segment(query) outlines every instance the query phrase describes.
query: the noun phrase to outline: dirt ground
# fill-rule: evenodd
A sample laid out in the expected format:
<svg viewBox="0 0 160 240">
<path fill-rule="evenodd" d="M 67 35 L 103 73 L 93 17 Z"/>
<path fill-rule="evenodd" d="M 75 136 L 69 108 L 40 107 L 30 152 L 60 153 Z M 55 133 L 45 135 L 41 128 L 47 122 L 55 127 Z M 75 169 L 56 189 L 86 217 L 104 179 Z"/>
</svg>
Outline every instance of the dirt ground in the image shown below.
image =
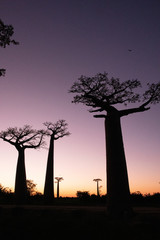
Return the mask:
<svg viewBox="0 0 160 240">
<path fill-rule="evenodd" d="M 160 240 L 160 208 L 146 207 L 140 207 L 134 208 L 135 215 L 131 219 L 115 220 L 114 221 L 108 218 L 105 207 L 91 206 L 92 207 L 80 206 L 26 206 L 2 205 L 0 208 L 0 233 L 1 239 L 23 239 L 21 240 L 30 239 L 86 239 L 93 240 L 91 239 L 104 240 L 122 239 L 133 240 Z"/>
</svg>

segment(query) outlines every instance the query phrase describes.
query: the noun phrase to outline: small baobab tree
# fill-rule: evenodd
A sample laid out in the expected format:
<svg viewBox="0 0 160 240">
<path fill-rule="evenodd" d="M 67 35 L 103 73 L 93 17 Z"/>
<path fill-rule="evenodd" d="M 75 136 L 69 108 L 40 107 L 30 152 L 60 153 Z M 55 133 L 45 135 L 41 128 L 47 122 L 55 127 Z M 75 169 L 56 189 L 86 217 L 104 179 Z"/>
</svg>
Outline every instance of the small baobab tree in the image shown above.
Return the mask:
<svg viewBox="0 0 160 240">
<path fill-rule="evenodd" d="M 99 118 L 104 118 L 105 122 L 106 147 L 107 171 L 107 177 L 108 213 L 112 216 L 123 216 L 124 214 L 132 212 L 132 209 L 129 202 L 130 194 L 128 176 L 125 155 L 122 133 L 121 126 L 121 118 L 128 115 L 139 112 L 144 112 L 149 110 L 151 104 L 159 103 L 160 99 L 160 83 L 148 83 L 148 88 L 143 94 L 139 94 L 134 90 L 141 86 L 141 83 L 137 79 L 129 80 L 122 82 L 117 78 L 109 78 L 107 73 L 99 73 L 93 77 L 82 76 L 71 86 L 70 92 L 74 94 L 73 103 L 81 103 L 87 106 L 91 107 L 90 112 L 98 112 L 102 114 L 94 115 L 94 117 Z M 139 107 L 129 108 L 125 108 L 119 111 L 120 104 L 126 106 L 130 103 L 137 103 Z M 116 107 L 118 104 L 118 108 Z"/>
<path fill-rule="evenodd" d="M 97 182 L 97 196 L 100 196 L 99 189 L 99 181 L 103 181 L 102 180 L 98 178 L 99 179 L 93 179 L 93 181 Z"/>
<path fill-rule="evenodd" d="M 25 168 L 25 149 L 35 149 L 40 148 L 43 144 L 44 146 L 44 141 L 45 131 L 41 130 L 36 130 L 32 129 L 32 127 L 28 125 L 23 126 L 25 127 L 19 128 L 15 127 L 13 128 L 9 128 L 5 131 L 0 132 L 0 138 L 14 146 L 17 149 L 18 153 L 18 157 L 16 173 L 15 186 L 15 194 L 16 202 L 20 204 L 25 202 L 25 199 L 27 195 L 26 171 Z"/>
<path fill-rule="evenodd" d="M 51 202 L 54 198 L 54 159 L 54 141 L 65 136 L 69 136 L 70 134 L 68 130 L 67 129 L 68 125 L 65 120 L 59 120 L 55 123 L 49 122 L 45 122 L 44 124 L 47 128 L 48 135 L 50 136 L 50 140 L 48 156 L 46 173 L 44 190 L 44 194 L 45 200 L 47 203 Z"/>
<path fill-rule="evenodd" d="M 63 177 L 56 177 L 54 178 L 58 181 L 56 182 L 57 184 L 57 198 L 59 198 L 59 184 L 63 179 L 64 181 Z"/>
</svg>

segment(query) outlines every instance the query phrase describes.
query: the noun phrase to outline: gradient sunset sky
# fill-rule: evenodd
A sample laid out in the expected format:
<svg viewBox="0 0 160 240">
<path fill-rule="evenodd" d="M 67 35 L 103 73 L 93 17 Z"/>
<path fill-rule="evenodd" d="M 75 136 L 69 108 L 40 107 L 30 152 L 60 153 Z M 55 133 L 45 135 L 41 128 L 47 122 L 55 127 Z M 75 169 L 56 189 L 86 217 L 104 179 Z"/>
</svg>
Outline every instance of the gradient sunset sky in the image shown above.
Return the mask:
<svg viewBox="0 0 160 240">
<path fill-rule="evenodd" d="M 107 71 L 110 77 L 118 77 L 122 81 L 130 79 L 137 79 L 141 81 L 143 87 L 140 91 L 145 91 L 147 82 L 160 82 L 160 0 L 154 0 L 21 0 L 0 0 L 0 18 L 7 24 L 12 24 L 15 30 L 14 39 L 20 42 L 20 45 L 0 49 L 0 68 L 6 68 L 6 76 L 0 78 L 0 130 L 5 130 L 9 127 L 21 127 L 25 124 L 32 125 L 35 129 L 43 128 L 43 122 L 48 121 L 55 122 L 60 119 L 65 119 L 68 124 L 68 129 L 72 134 L 55 142 L 55 178 L 60 176 L 65 179 L 60 184 L 60 196 L 75 196 L 77 191 L 89 191 L 91 195 L 96 192 L 96 184 L 92 179 L 101 177 L 101 193 L 106 194 L 106 166 L 105 147 L 104 124 L 103 119 L 96 119 L 87 111 L 87 107 L 80 104 L 76 105 L 71 103 L 73 96 L 67 92 L 72 85 L 81 75 L 92 76 L 99 72 Z M 160 192 L 160 104 L 152 106 L 150 110 L 143 113 L 138 113 L 124 117 L 122 121 L 122 126 L 128 171 L 131 192 L 139 191 L 143 193 L 149 193 Z M 46 137 L 46 149 L 34 150 L 26 150 L 26 169 L 27 179 L 33 179 L 39 191 L 43 191 L 47 159 L 49 139 Z M 7 143 L 0 140 L 0 184 L 6 187 L 14 188 L 17 159 L 17 152 L 15 148 Z"/>
</svg>

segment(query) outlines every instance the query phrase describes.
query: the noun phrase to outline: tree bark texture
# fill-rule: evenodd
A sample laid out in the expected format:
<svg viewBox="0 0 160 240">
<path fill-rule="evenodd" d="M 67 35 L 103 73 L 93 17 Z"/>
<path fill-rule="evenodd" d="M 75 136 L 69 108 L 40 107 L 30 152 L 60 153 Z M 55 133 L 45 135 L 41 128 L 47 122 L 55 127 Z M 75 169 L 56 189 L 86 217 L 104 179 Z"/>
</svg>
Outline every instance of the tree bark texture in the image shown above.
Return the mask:
<svg viewBox="0 0 160 240">
<path fill-rule="evenodd" d="M 45 180 L 44 195 L 46 202 L 51 202 L 54 198 L 54 139 L 51 135 L 49 150 L 47 163 L 46 176 Z"/>
<path fill-rule="evenodd" d="M 105 120 L 106 141 L 107 169 L 107 193 L 108 199 L 107 203 L 108 207 L 108 213 L 112 216 L 118 216 L 122 215 L 127 214 L 131 211 L 131 208 L 129 202 L 130 193 L 129 186 L 127 169 L 123 141 L 121 128 L 120 117 L 118 110 L 117 111 L 116 109 L 111 112 L 109 112 Z"/>
<path fill-rule="evenodd" d="M 25 157 L 24 150 L 23 148 L 19 150 L 18 151 L 18 157 L 16 173 L 15 188 L 15 196 L 16 202 L 17 204 L 21 204 L 25 203 L 26 198 L 27 194 L 26 176 L 25 165 Z"/>
</svg>

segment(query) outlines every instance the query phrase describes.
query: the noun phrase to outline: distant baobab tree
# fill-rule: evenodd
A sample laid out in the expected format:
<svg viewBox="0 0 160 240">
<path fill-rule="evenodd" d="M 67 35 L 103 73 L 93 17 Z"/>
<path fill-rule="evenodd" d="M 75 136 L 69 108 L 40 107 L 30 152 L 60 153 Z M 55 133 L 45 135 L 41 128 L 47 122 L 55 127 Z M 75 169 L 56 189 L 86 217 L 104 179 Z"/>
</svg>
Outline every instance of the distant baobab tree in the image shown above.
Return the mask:
<svg viewBox="0 0 160 240">
<path fill-rule="evenodd" d="M 93 181 L 97 182 L 97 196 L 100 196 L 99 191 L 99 181 L 102 181 L 102 179 L 98 179 L 100 178 L 96 179 L 93 179 Z"/>
<path fill-rule="evenodd" d="M 13 128 L 9 128 L 5 131 L 0 132 L 0 138 L 14 146 L 17 149 L 18 153 L 18 157 L 16 173 L 15 186 L 15 194 L 16 202 L 20 204 L 24 202 L 27 195 L 27 189 L 25 163 L 25 149 L 35 149 L 40 148 L 43 144 L 44 146 L 44 140 L 43 140 L 45 133 L 43 130 L 36 130 L 32 129 L 32 127 L 28 125 L 23 126 L 25 127 L 19 128 L 15 127 Z"/>
<path fill-rule="evenodd" d="M 57 181 L 57 198 L 59 198 L 59 182 L 60 182 L 65 179 L 62 178 L 64 177 L 55 177 L 55 178 Z"/>
<path fill-rule="evenodd" d="M 50 142 L 48 156 L 46 173 L 44 191 L 45 201 L 49 203 L 50 202 L 54 199 L 54 183 L 53 185 L 54 177 L 54 141 L 65 136 L 69 136 L 70 134 L 68 130 L 67 129 L 68 125 L 65 120 L 59 120 L 55 123 L 49 122 L 45 122 L 44 124 L 47 128 L 48 134 L 50 137 Z"/>
<path fill-rule="evenodd" d="M 81 76 L 78 81 L 73 84 L 70 90 L 71 93 L 75 94 L 72 103 L 82 103 L 92 108 L 88 111 L 92 112 L 98 112 L 103 113 L 98 115 L 94 115 L 94 117 L 99 118 L 105 118 L 106 149 L 107 159 L 107 181 L 108 209 L 109 215 L 114 216 L 121 215 L 132 212 L 129 200 L 130 194 L 128 178 L 124 148 L 120 121 L 121 117 L 131 114 L 139 112 L 144 112 L 150 109 L 150 105 L 153 104 L 159 103 L 160 99 L 160 83 L 147 83 L 148 89 L 141 95 L 135 92 L 134 89 L 141 87 L 141 83 L 137 79 L 129 80 L 122 82 L 117 78 L 113 78 L 109 79 L 108 74 L 104 72 L 103 74 L 99 73 L 93 77 Z M 117 105 L 124 104 L 126 107 L 128 103 L 136 103 L 140 106 L 133 108 L 126 108 L 122 110 L 118 110 L 115 106 Z"/>
<path fill-rule="evenodd" d="M 13 44 L 15 45 L 20 44 L 18 42 L 12 39 L 12 35 L 14 34 L 14 29 L 12 25 L 8 25 L 4 24 L 4 23 L 0 18 L 0 47 L 4 48 L 8 45 Z M 4 76 L 6 71 L 6 70 L 2 68 L 1 70 L 0 68 L 0 76 Z"/>
</svg>

